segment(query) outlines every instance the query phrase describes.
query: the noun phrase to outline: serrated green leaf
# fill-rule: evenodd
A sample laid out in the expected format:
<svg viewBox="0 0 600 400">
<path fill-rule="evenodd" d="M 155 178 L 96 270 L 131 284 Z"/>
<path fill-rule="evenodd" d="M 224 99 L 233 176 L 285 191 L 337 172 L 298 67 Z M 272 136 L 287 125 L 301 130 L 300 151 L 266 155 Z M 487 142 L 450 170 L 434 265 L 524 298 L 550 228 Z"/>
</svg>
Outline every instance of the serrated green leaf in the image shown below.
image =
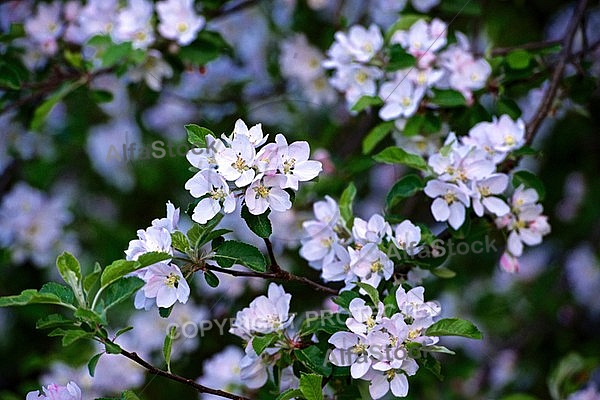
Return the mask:
<svg viewBox="0 0 600 400">
<path fill-rule="evenodd" d="M 360 112 L 369 107 L 374 106 L 383 105 L 383 101 L 381 98 L 374 96 L 361 96 L 357 101 L 351 108 L 352 111 L 356 112 Z"/>
<path fill-rule="evenodd" d="M 172 326 L 165 336 L 162 352 L 167 366 L 167 371 L 171 373 L 171 357 L 173 340 L 175 336 L 176 330 L 176 326 Z"/>
<path fill-rule="evenodd" d="M 416 114 L 418 115 L 414 115 L 406 120 L 406 123 L 402 131 L 402 135 L 409 137 L 417 135 L 421 133 L 421 129 L 425 121 L 425 116 L 420 114 Z"/>
<path fill-rule="evenodd" d="M 370 153 L 390 132 L 394 126 L 394 121 L 388 121 L 379 124 L 372 129 L 364 138 L 362 144 L 362 151 L 365 155 Z"/>
<path fill-rule="evenodd" d="M 101 283 L 101 287 L 106 287 L 119 279 L 124 276 L 136 270 L 136 262 L 132 260 L 126 260 L 123 259 L 115 261 L 111 264 L 106 267 L 102 273 L 100 281 Z"/>
<path fill-rule="evenodd" d="M 187 133 L 187 139 L 189 143 L 200 148 L 206 148 L 206 136 L 208 135 L 216 137 L 214 133 L 210 129 L 203 127 L 201 127 L 195 124 L 189 124 L 184 126 Z"/>
<path fill-rule="evenodd" d="M 272 227 L 271 222 L 268 217 L 270 210 L 268 210 L 264 213 L 259 215 L 255 215 L 250 212 L 246 204 L 244 204 L 241 211 L 241 215 L 247 225 L 255 234 L 261 238 L 269 238 L 272 233 Z"/>
<path fill-rule="evenodd" d="M 131 390 L 127 390 L 123 392 L 121 396 L 121 400 L 140 400 L 138 396 L 132 391 Z"/>
<path fill-rule="evenodd" d="M 379 294 L 377 288 L 376 288 L 371 285 L 367 283 L 360 282 L 356 282 L 356 286 L 357 286 L 365 291 L 375 306 L 378 306 L 379 301 Z"/>
<path fill-rule="evenodd" d="M 310 335 L 316 332 L 321 331 L 332 334 L 338 331 L 346 330 L 345 320 L 350 316 L 348 314 L 334 313 L 326 313 L 313 318 L 306 318 L 303 323 L 300 329 L 300 336 Z"/>
<path fill-rule="evenodd" d="M 164 318 L 168 318 L 170 315 L 173 309 L 173 306 L 167 308 L 159 307 L 159 313 L 160 317 Z"/>
<path fill-rule="evenodd" d="M 119 330 L 115 333 L 115 339 L 121 335 L 135 328 L 133 326 L 129 326 L 124 328 L 123 328 Z"/>
<path fill-rule="evenodd" d="M 299 381 L 299 388 L 302 393 L 307 400 L 323 400 L 322 385 L 322 381 L 323 377 L 319 375 L 313 374 L 302 374 Z"/>
<path fill-rule="evenodd" d="M 75 297 L 73 292 L 71 288 L 67 286 L 59 284 L 55 282 L 48 282 L 41 287 L 39 291 L 40 294 L 54 294 L 60 299 L 62 303 L 69 304 L 75 304 Z"/>
<path fill-rule="evenodd" d="M 123 277 L 110 284 L 103 293 L 104 307 L 104 313 L 112 307 L 128 299 L 140 289 L 145 283 L 142 279 L 135 277 Z"/>
<path fill-rule="evenodd" d="M 38 291 L 34 289 L 26 289 L 18 295 L 0 297 L 0 307 L 21 306 L 32 304 L 55 304 L 62 305 L 71 309 L 75 309 L 74 305 L 63 303 L 62 301 L 57 295 L 49 293 L 38 293 Z"/>
<path fill-rule="evenodd" d="M 136 262 L 136 270 L 142 268 L 173 258 L 170 254 L 162 252 L 148 252 L 139 256 Z"/>
<path fill-rule="evenodd" d="M 275 343 L 278 339 L 278 333 L 272 333 L 264 336 L 257 336 L 252 339 L 252 346 L 255 352 L 259 355 L 263 353 L 265 349 L 269 347 Z"/>
<path fill-rule="evenodd" d="M 413 196 L 417 193 L 423 190 L 424 186 L 422 179 L 418 176 L 414 174 L 409 174 L 400 179 L 399 181 L 394 184 L 388 193 L 386 199 L 386 207 L 391 208 L 395 205 L 402 200 Z"/>
<path fill-rule="evenodd" d="M 428 166 L 425 160 L 420 156 L 415 154 L 409 153 L 402 149 L 398 147 L 391 146 L 385 149 L 373 157 L 375 161 L 388 164 L 402 164 L 412 168 L 418 169 L 424 171 L 428 171 Z"/>
<path fill-rule="evenodd" d="M 213 231 L 222 219 L 224 214 L 219 213 L 209 221 L 203 225 L 196 223 L 188 230 L 187 235 L 190 243 L 194 249 L 201 245 L 200 242 L 203 237 L 206 237 L 207 234 Z"/>
<path fill-rule="evenodd" d="M 395 314 L 399 312 L 399 309 L 396 298 L 396 292 L 399 288 L 399 284 L 398 286 L 393 286 L 392 288 L 383 300 L 384 306 L 384 310 L 387 317 L 390 317 Z"/>
<path fill-rule="evenodd" d="M 439 361 L 429 353 L 426 353 L 425 357 L 421 358 L 421 363 L 423 367 L 431 372 L 435 377 L 441 381 L 443 380 L 443 376 L 441 373 L 441 365 Z"/>
<path fill-rule="evenodd" d="M 94 326 L 94 324 L 98 324 L 102 325 L 105 322 L 100 315 L 93 311 L 88 309 L 79 308 L 75 311 L 74 316 L 78 319 L 88 323 L 90 326 Z"/>
<path fill-rule="evenodd" d="M 212 271 L 208 270 L 207 270 L 205 271 L 204 272 L 204 276 L 205 280 L 209 286 L 214 288 L 218 287 L 219 283 L 219 278 Z"/>
<path fill-rule="evenodd" d="M 204 65 L 224 54 L 230 54 L 232 49 L 219 33 L 211 31 L 203 30 L 198 33 L 196 40 L 187 46 L 180 48 L 179 57 L 185 62 L 195 65 Z"/>
<path fill-rule="evenodd" d="M 118 44 L 110 43 L 106 49 L 101 55 L 102 65 L 105 69 L 111 67 L 128 58 L 133 49 L 131 42 L 126 42 Z"/>
<path fill-rule="evenodd" d="M 71 327 L 75 326 L 75 322 L 72 320 L 67 318 L 60 314 L 51 314 L 41 318 L 36 322 L 36 329 L 46 329 Z"/>
<path fill-rule="evenodd" d="M 74 343 L 75 341 L 86 338 L 93 338 L 93 333 L 85 331 L 81 329 L 65 329 L 57 328 L 47 335 L 50 337 L 62 336 L 62 345 L 65 347 L 70 345 Z"/>
<path fill-rule="evenodd" d="M 426 331 L 426 335 L 431 336 L 460 336 L 475 339 L 482 339 L 482 334 L 476 326 L 472 322 L 457 318 L 446 318 L 438 321 L 431 325 Z"/>
<path fill-rule="evenodd" d="M 222 243 L 218 248 L 214 249 L 215 254 L 214 254 L 213 258 L 222 268 L 230 268 L 235 264 L 240 264 L 246 266 L 251 269 L 258 272 L 266 272 L 266 261 L 263 255 L 258 248 L 249 244 L 233 240 L 228 240 Z"/>
<path fill-rule="evenodd" d="M 98 353 L 91 358 L 87 365 L 89 374 L 92 377 L 94 377 L 96 367 L 98 362 L 100 358 L 104 353 Z"/>
<path fill-rule="evenodd" d="M 306 348 L 294 351 L 294 354 L 299 361 L 306 366 L 309 370 L 317 373 L 323 376 L 329 376 L 332 371 L 332 366 L 330 362 L 326 358 L 326 353 L 314 345 L 312 345 Z"/>
<path fill-rule="evenodd" d="M 175 248 L 185 253 L 190 248 L 188 239 L 185 234 L 179 231 L 175 231 L 171 233 L 172 246 Z"/>
<path fill-rule="evenodd" d="M 539 201 L 543 201 L 546 193 L 545 188 L 543 183 L 537 175 L 531 172 L 525 170 L 521 170 L 514 173 L 512 180 L 513 187 L 516 188 L 522 184 L 527 188 L 531 188 L 535 190 L 539 197 Z"/>
<path fill-rule="evenodd" d="M 431 103 L 438 105 L 442 107 L 453 107 L 462 106 L 466 105 L 466 100 L 464 96 L 459 92 L 455 90 L 449 89 L 432 89 L 434 95 L 432 99 L 431 98 Z"/>
</svg>

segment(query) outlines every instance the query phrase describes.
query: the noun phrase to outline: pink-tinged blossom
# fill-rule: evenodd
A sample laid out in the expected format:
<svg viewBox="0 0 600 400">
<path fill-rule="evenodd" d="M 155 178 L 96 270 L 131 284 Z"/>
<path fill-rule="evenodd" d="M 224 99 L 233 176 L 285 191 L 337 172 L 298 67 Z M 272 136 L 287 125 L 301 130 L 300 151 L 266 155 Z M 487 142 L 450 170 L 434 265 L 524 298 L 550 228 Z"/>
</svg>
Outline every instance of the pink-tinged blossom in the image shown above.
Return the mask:
<svg viewBox="0 0 600 400">
<path fill-rule="evenodd" d="M 57 40 L 61 35 L 64 29 L 60 14 L 61 12 L 61 3 L 57 1 L 50 4 L 39 4 L 35 16 L 26 19 L 24 26 L 25 31 L 29 39 L 37 43 L 45 55 L 53 55 L 58 49 Z"/>
<path fill-rule="evenodd" d="M 368 222 L 360 218 L 355 218 L 352 230 L 353 237 L 356 242 L 362 244 L 373 243 L 380 244 L 384 237 L 391 235 L 391 227 L 380 214 L 374 214 L 369 220 Z"/>
<path fill-rule="evenodd" d="M 406 252 L 407 254 L 412 256 L 416 254 L 420 251 L 420 247 L 417 246 L 421 240 L 421 231 L 420 227 L 416 226 L 409 220 L 405 220 L 395 227 L 392 242 L 400 249 Z"/>
<path fill-rule="evenodd" d="M 551 229 L 547 221 L 547 216 L 541 215 L 543 209 L 541 205 L 537 204 L 521 209 L 519 213 L 513 217 L 508 229 L 510 232 L 507 242 L 507 248 L 513 255 L 518 257 L 522 255 L 523 249 L 523 243 L 529 246 L 539 245 L 542 241 L 542 237 L 549 233 Z"/>
<path fill-rule="evenodd" d="M 118 0 L 90 0 L 83 7 L 77 17 L 77 28 L 79 32 L 76 36 L 80 36 L 84 41 L 96 35 L 103 34 L 110 34 L 114 28 L 116 22 L 115 15 L 117 14 Z"/>
<path fill-rule="evenodd" d="M 502 269 L 506 272 L 511 273 L 515 273 L 519 272 L 519 262 L 518 258 L 512 255 L 508 252 L 504 252 L 501 257 L 499 261 L 499 263 Z"/>
<path fill-rule="evenodd" d="M 469 198 L 461 188 L 456 185 L 438 180 L 430 180 L 427 184 L 424 190 L 425 194 L 431 198 L 435 199 L 431 206 L 432 213 L 436 221 L 440 222 L 447 221 L 453 229 L 459 229 L 464 222 L 466 213 L 465 208 L 469 206 Z"/>
<path fill-rule="evenodd" d="M 402 74 L 397 74 L 394 80 L 383 84 L 379 92 L 379 96 L 384 101 L 384 105 L 379 112 L 379 116 L 384 120 L 392 120 L 398 118 L 407 118 L 411 116 L 416 112 L 425 93 L 425 87 L 415 85 L 412 80 L 406 79 Z"/>
<path fill-rule="evenodd" d="M 65 386 L 60 386 L 56 384 L 52 384 L 42 387 L 41 391 L 32 391 L 27 394 L 26 400 L 82 400 L 82 395 L 81 390 L 76 383 L 71 381 Z"/>
<path fill-rule="evenodd" d="M 175 40 L 182 46 L 188 45 L 197 37 L 197 33 L 204 27 L 205 23 L 204 17 L 197 15 L 194 9 L 194 0 L 167 0 L 165 1 L 160 1 L 156 3 L 156 9 L 159 19 L 158 32 L 164 37 L 168 39 Z"/>
<path fill-rule="evenodd" d="M 481 122 L 472 127 L 469 132 L 469 135 L 463 138 L 463 143 L 476 147 L 485 151 L 493 162 L 497 164 L 503 161 L 509 152 L 517 149 L 521 147 L 525 144 L 525 123 L 520 119 L 514 121 L 507 115 L 503 115 L 498 119 L 494 118 L 493 122 Z"/>
<path fill-rule="evenodd" d="M 268 135 L 264 135 L 262 128 L 262 124 L 257 124 L 249 128 L 244 122 L 243 120 L 239 119 L 235 123 L 234 128 L 231 139 L 227 140 L 230 142 L 240 135 L 246 136 L 251 144 L 256 148 L 261 146 L 268 140 Z"/>
<path fill-rule="evenodd" d="M 279 165 L 278 170 L 285 178 L 285 182 L 281 187 L 282 189 L 289 188 L 294 190 L 298 190 L 298 182 L 308 181 L 318 176 L 322 169 L 321 163 L 313 160 L 309 160 L 310 152 L 309 144 L 305 141 L 292 142 L 289 146 L 286 139 L 283 135 L 278 134 L 275 139 L 276 140 L 278 161 Z"/>
<path fill-rule="evenodd" d="M 356 61 L 364 63 L 371 60 L 383 46 L 383 38 L 379 29 L 376 25 L 373 24 L 367 29 L 359 25 L 355 25 L 350 28 L 347 34 L 338 31 L 334 36 L 335 39 L 350 56 Z"/>
<path fill-rule="evenodd" d="M 234 195 L 230 190 L 228 185 L 221 175 L 211 169 L 198 172 L 186 182 L 185 187 L 194 198 L 202 198 L 195 207 L 193 212 L 192 219 L 200 224 L 204 224 L 214 217 L 222 208 L 225 214 L 233 212 L 236 206 L 236 201 Z"/>
<path fill-rule="evenodd" d="M 262 295 L 254 299 L 249 306 L 240 311 L 238 311 L 229 332 L 241 338 L 246 341 L 250 341 L 254 336 L 262 334 L 267 334 L 284 330 L 292 324 L 295 315 L 289 313 L 289 308 L 291 299 L 291 295 L 285 292 L 282 286 L 274 283 L 270 283 L 267 296 Z"/>
<path fill-rule="evenodd" d="M 178 225 L 180 216 L 180 209 L 175 207 L 169 200 L 166 204 L 167 213 L 167 217 L 159 219 L 155 219 L 151 222 L 153 227 L 162 228 L 166 229 L 170 233 L 171 233 L 178 229 Z"/>
<path fill-rule="evenodd" d="M 234 136 L 230 142 L 230 146 L 222 151 L 216 156 L 216 160 L 218 167 L 218 172 L 228 181 L 234 181 L 237 187 L 244 187 L 251 183 L 255 178 L 256 172 L 253 168 L 255 161 L 256 152 L 248 136 L 241 134 Z"/>
<path fill-rule="evenodd" d="M 394 33 L 391 39 L 391 44 L 398 43 L 409 53 L 417 59 L 417 65 L 421 68 L 427 68 L 436 60 L 436 52 L 445 46 L 447 42 L 447 24 L 436 18 L 429 23 L 422 19 L 416 22 L 406 31 L 398 31 Z"/>
<path fill-rule="evenodd" d="M 134 49 L 147 49 L 154 41 L 154 31 L 151 22 L 153 15 L 153 4 L 145 0 L 130 0 L 127 6 L 119 11 L 114 29 L 110 32 L 115 43 L 131 42 Z"/>
<path fill-rule="evenodd" d="M 189 286 L 178 267 L 174 264 L 161 263 L 157 263 L 145 268 L 141 276 L 146 283 L 138 292 L 135 299 L 135 304 L 136 308 L 144 308 L 148 309 L 148 301 L 155 302 L 158 307 L 165 308 L 169 308 L 177 302 L 184 303 L 188 301 L 190 290 Z"/>
<path fill-rule="evenodd" d="M 373 313 L 373 309 L 366 304 L 365 300 L 358 298 L 354 298 L 349 305 L 349 310 L 352 316 L 345 321 L 346 325 L 353 333 L 365 335 L 373 330 L 382 319 L 384 315 L 384 308 L 383 303 L 380 303 L 374 316 Z"/>
<path fill-rule="evenodd" d="M 144 230 L 137 230 L 138 239 L 130 241 L 128 249 L 125 252 L 127 260 L 137 260 L 140 255 L 150 252 L 161 252 L 173 254 L 173 250 L 171 246 L 171 236 L 168 230 L 161 227 L 152 226 Z"/>
<path fill-rule="evenodd" d="M 471 197 L 474 210 L 477 216 L 481 217 L 484 213 L 484 209 L 500 217 L 510 212 L 510 208 L 505 201 L 495 195 L 503 193 L 507 186 L 509 179 L 507 175 L 498 173 L 499 174 L 494 174 L 485 179 L 473 181 L 471 188 Z"/>
<path fill-rule="evenodd" d="M 360 282 L 368 284 L 376 288 L 382 280 L 389 280 L 393 274 L 394 268 L 394 264 L 385 253 L 378 249 L 377 245 L 373 243 L 369 243 L 357 250 L 350 248 L 349 251 L 351 259 L 351 267 L 353 272 L 360 278 Z M 360 289 L 360 293 L 365 293 L 364 289 Z"/>
<path fill-rule="evenodd" d="M 264 213 L 268 209 L 281 212 L 285 211 L 291 208 L 292 204 L 288 193 L 281 188 L 285 187 L 286 178 L 281 175 L 276 175 L 272 176 L 266 176 L 253 182 L 245 191 L 245 201 L 249 211 L 256 216 Z"/>
</svg>

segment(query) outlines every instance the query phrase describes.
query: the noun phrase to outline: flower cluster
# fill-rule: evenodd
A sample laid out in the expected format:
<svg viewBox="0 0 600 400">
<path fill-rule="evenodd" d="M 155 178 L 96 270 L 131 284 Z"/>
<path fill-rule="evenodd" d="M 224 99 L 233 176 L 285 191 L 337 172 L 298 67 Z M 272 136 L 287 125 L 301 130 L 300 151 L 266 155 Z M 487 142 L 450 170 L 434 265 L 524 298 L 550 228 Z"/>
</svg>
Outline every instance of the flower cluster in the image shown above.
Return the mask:
<svg viewBox="0 0 600 400">
<path fill-rule="evenodd" d="M 58 52 L 60 39 L 70 44 L 87 46 L 89 39 L 99 35 L 108 35 L 113 42 L 118 44 L 128 42 L 136 49 L 148 50 L 158 39 L 157 34 L 182 46 L 188 45 L 195 40 L 199 32 L 205 25 L 205 18 L 195 12 L 193 0 L 167 0 L 154 3 L 146 0 L 131 0 L 123 4 L 115 0 L 91 0 L 84 5 L 75 1 L 64 3 L 57 1 L 47 4 L 39 4 L 34 15 L 25 19 L 24 26 L 27 36 L 19 43 L 25 50 L 23 60 L 29 69 L 36 69 L 44 66 L 48 57 L 54 56 Z M 162 59 L 162 55 L 157 49 L 150 49 L 144 62 L 129 77 L 136 82 L 144 77 L 152 90 L 160 90 L 162 77 L 170 77 L 173 69 Z M 98 53 L 91 48 L 82 53 L 93 59 Z M 155 11 L 158 16 L 158 23 L 155 30 Z M 145 71 L 140 74 L 140 69 Z"/>
<path fill-rule="evenodd" d="M 189 297 L 190 289 L 188 284 L 177 265 L 168 261 L 159 262 L 138 270 L 131 274 L 144 280 L 145 284 L 137 293 L 135 299 L 135 307 L 139 309 L 144 308 L 148 310 L 155 304 L 159 307 L 166 308 L 171 307 L 175 302 L 186 303 Z M 142 255 L 149 252 L 161 252 L 173 255 L 174 251 L 171 242 L 171 233 L 177 229 L 180 211 L 174 207 L 172 203 L 167 202 L 167 218 L 152 220 L 152 225 L 144 230 L 137 230 L 138 239 L 130 241 L 128 249 L 125 251 L 126 259 L 136 261 Z"/>
<path fill-rule="evenodd" d="M 56 384 L 52 384 L 42 387 L 42 391 L 33 391 L 28 393 L 25 400 L 82 400 L 82 395 L 81 390 L 76 383 L 71 381 L 65 386 L 60 386 Z"/>
<path fill-rule="evenodd" d="M 363 96 L 379 96 L 384 103 L 378 114 L 384 120 L 402 120 L 414 115 L 425 96 L 432 96 L 431 89 L 452 89 L 460 92 L 469 104 L 473 103 L 472 92 L 484 87 L 491 72 L 491 66 L 483 59 L 478 59 L 472 54 L 466 36 L 456 33 L 458 43 L 447 46 L 447 25 L 439 19 L 434 19 L 429 23 L 422 19 L 417 21 L 407 30 L 399 30 L 387 33 L 390 38 L 387 42 L 376 25 L 372 25 L 367 29 L 359 25 L 352 26 L 347 33 L 339 32 L 335 33 L 335 41 L 326 54 L 330 57 L 323 62 L 323 67 L 335 70 L 330 82 L 332 86 L 344 93 L 349 106 L 353 105 Z M 415 66 L 388 72 L 394 61 L 392 55 L 398 48 L 415 59 Z M 388 46 L 390 51 L 386 52 Z"/>
<path fill-rule="evenodd" d="M 434 175 L 434 179 L 429 180 L 424 190 L 426 195 L 434 199 L 430 209 L 436 221 L 446 221 L 454 229 L 459 229 L 465 221 L 467 208 L 471 206 L 477 216 L 482 217 L 486 211 L 497 217 L 497 226 L 509 230 L 508 251 L 501 260 L 501 264 L 505 270 L 515 271 L 517 267 L 515 258 L 522 254 L 523 244 L 534 245 L 541 243 L 542 236 L 551 232 L 546 217 L 541 215 L 543 210 L 541 205 L 537 203 L 539 194 L 533 189 L 525 189 L 521 186 L 515 190 L 509 205 L 503 197 L 509 182 L 509 175 L 497 171 L 500 165 L 512 151 L 519 149 L 525 144 L 525 126 L 522 120 L 513 121 L 509 116 L 503 115 L 491 122 L 482 122 L 475 125 L 465 137 L 457 138 L 452 132 L 447 138 L 442 149 L 428 159 L 428 163 Z"/>
<path fill-rule="evenodd" d="M 279 61 L 282 75 L 294 84 L 296 84 L 304 97 L 310 101 L 310 105 L 317 106 L 321 104 L 332 104 L 337 98 L 337 94 L 330 85 L 325 74 L 322 64 L 324 57 L 320 50 L 310 45 L 303 34 L 298 34 L 290 39 L 283 42 L 281 46 L 281 53 Z"/>
<path fill-rule="evenodd" d="M 497 227 L 506 229 L 509 233 L 507 243 L 507 248 L 501 259 L 501 266 L 506 270 L 510 272 L 517 272 L 519 267 L 517 257 L 522 256 L 524 244 L 532 246 L 540 244 L 543 236 L 549 234 L 551 229 L 547 221 L 548 217 L 542 214 L 543 210 L 543 206 L 538 203 L 538 194 L 536 190 L 530 188 L 526 189 L 523 185 L 520 185 L 513 194 L 510 200 L 510 212 L 496 219 L 496 223 Z"/>
<path fill-rule="evenodd" d="M 372 398 L 379 399 L 391 390 L 394 396 L 405 397 L 408 393 L 409 386 L 407 377 L 415 374 L 419 367 L 415 359 L 421 355 L 421 351 L 436 344 L 439 338 L 425 335 L 427 328 L 433 324 L 434 318 L 440 315 L 441 307 L 437 302 L 424 302 L 424 287 L 416 287 L 406 292 L 402 287 L 398 287 L 395 297 L 399 311 L 387 318 L 384 304 L 379 302 L 375 311 L 360 298 L 353 299 L 348 307 L 352 316 L 345 321 L 350 332 L 342 331 L 334 333 L 328 341 L 336 348 L 329 353 L 329 361 L 338 366 L 350 366 L 351 378 L 369 381 L 369 390 Z"/>
<path fill-rule="evenodd" d="M 211 219 L 222 209 L 224 213 L 232 213 L 236 208 L 237 198 L 242 199 L 251 214 L 260 215 L 270 209 L 274 211 L 286 211 L 292 207 L 290 196 L 286 189 L 298 190 L 299 182 L 309 181 L 317 176 L 322 169 L 321 162 L 309 160 L 310 150 L 308 143 L 303 140 L 289 144 L 282 134 L 276 134 L 275 143 L 265 144 L 268 138 L 263 134 L 261 124 L 254 125 L 250 128 L 239 118 L 230 137 L 223 135 L 221 139 L 206 135 L 206 148 L 190 150 L 187 155 L 188 161 L 199 170 L 185 185 L 193 197 L 200 199 L 193 212 L 192 219 L 200 224 L 204 224 Z"/>
<path fill-rule="evenodd" d="M 355 217 L 351 231 L 347 227 L 346 221 L 341 217 L 338 204 L 331 197 L 326 196 L 325 200 L 317 202 L 313 206 L 316 219 L 303 222 L 303 227 L 306 237 L 301 240 L 300 255 L 309 262 L 311 267 L 322 271 L 322 278 L 326 281 L 344 281 L 346 290 L 353 288 L 356 282 L 366 283 L 376 288 L 382 280 L 388 280 L 392 277 L 394 270 L 394 263 L 382 248 L 394 247 L 410 256 L 418 252 L 421 239 L 421 229 L 410 221 L 406 220 L 393 227 L 380 215 L 375 214 L 367 221 Z"/>
<path fill-rule="evenodd" d="M 65 232 L 65 227 L 72 221 L 72 214 L 67 210 L 68 205 L 65 198 L 61 196 L 49 196 L 25 183 L 20 182 L 5 196 L 0 206 L 0 247 L 10 248 L 12 258 L 15 263 L 22 263 L 28 260 L 39 266 L 52 265 L 57 255 L 65 248 L 77 248 L 77 243 L 71 234 Z"/>
<path fill-rule="evenodd" d="M 268 368 L 274 365 L 279 358 L 279 352 L 284 344 L 284 340 L 288 338 L 288 331 L 294 319 L 294 315 L 289 313 L 291 295 L 285 292 L 282 286 L 271 283 L 268 289 L 268 296 L 260 296 L 253 300 L 248 307 L 238 312 L 229 332 L 243 339 L 246 343 L 245 354 L 240 363 L 240 377 L 244 384 L 250 388 L 260 388 L 268 381 Z M 253 347 L 253 340 L 258 337 L 274 333 L 280 335 L 281 340 L 266 348 L 262 354 L 257 354 Z"/>
</svg>

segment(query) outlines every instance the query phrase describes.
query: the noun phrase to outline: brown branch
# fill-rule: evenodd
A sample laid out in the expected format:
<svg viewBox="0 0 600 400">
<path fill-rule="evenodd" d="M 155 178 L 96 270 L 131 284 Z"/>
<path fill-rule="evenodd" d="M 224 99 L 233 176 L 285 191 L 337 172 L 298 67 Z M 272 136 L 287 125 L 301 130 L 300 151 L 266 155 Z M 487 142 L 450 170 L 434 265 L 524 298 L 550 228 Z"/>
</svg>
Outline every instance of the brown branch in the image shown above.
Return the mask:
<svg viewBox="0 0 600 400">
<path fill-rule="evenodd" d="M 525 137 L 527 146 L 531 144 L 542 123 L 551 110 L 552 104 L 557 93 L 559 84 L 566 65 L 570 56 L 574 38 L 582 18 L 583 18 L 589 0 L 581 0 L 577 5 L 569 22 L 566 33 L 562 41 L 562 49 L 547 91 L 544 94 L 542 102 L 534 115 L 533 119 L 527 124 L 526 135 Z"/>
<path fill-rule="evenodd" d="M 517 50 L 523 50 L 532 51 L 539 50 L 554 46 L 558 44 L 562 44 L 564 42 L 561 40 L 546 40 L 548 41 L 532 42 L 521 45 L 509 47 L 501 48 L 496 48 L 491 50 L 491 56 L 502 56 L 506 55 L 512 51 Z"/>
<path fill-rule="evenodd" d="M 151 374 L 161 376 L 166 378 L 189 386 L 202 393 L 206 393 L 234 400 L 250 400 L 249 398 L 220 390 L 207 387 L 199 384 L 193 380 L 172 373 L 158 368 L 152 365 L 143 359 L 134 352 L 130 352 L 122 349 L 120 354 L 131 360 L 148 370 Z"/>
</svg>

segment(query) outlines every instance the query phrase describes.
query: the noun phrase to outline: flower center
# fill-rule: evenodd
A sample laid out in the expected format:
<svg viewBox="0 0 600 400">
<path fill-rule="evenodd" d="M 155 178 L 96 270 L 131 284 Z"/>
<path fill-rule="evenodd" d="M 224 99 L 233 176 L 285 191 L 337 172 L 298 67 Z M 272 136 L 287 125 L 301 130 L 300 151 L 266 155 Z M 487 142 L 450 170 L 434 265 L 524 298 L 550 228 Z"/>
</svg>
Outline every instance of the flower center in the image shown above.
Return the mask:
<svg viewBox="0 0 600 400">
<path fill-rule="evenodd" d="M 188 29 L 188 25 L 184 22 L 179 22 L 176 27 L 177 31 L 181 33 L 183 33 L 187 31 Z"/>
<path fill-rule="evenodd" d="M 289 174 L 291 171 L 292 173 L 295 166 L 296 159 L 295 158 L 291 158 L 283 163 L 283 170 L 284 174 Z"/>
<path fill-rule="evenodd" d="M 451 191 L 449 189 L 443 197 L 447 204 L 449 205 L 454 203 L 457 199 L 455 193 L 454 193 Z"/>
<path fill-rule="evenodd" d="M 262 184 L 261 184 L 256 186 L 252 189 L 254 190 L 256 194 L 256 198 L 267 198 L 271 190 Z"/>
<path fill-rule="evenodd" d="M 511 146 L 515 144 L 516 142 L 514 136 L 510 135 L 506 135 L 505 138 L 505 144 Z"/>
<path fill-rule="evenodd" d="M 174 273 L 170 273 L 165 279 L 164 281 L 166 286 L 170 288 L 176 288 L 178 287 L 178 283 L 179 277 Z"/>
<path fill-rule="evenodd" d="M 230 165 L 238 171 L 241 172 L 248 170 L 249 168 L 247 165 L 245 160 L 239 155 L 238 154 L 236 161 Z"/>
<path fill-rule="evenodd" d="M 383 269 L 383 265 L 379 260 L 371 264 L 371 268 L 370 268 L 372 272 L 378 272 L 382 270 Z"/>
<path fill-rule="evenodd" d="M 356 81 L 361 84 L 365 83 L 367 80 L 368 79 L 368 75 L 363 71 L 359 71 L 355 76 Z"/>
</svg>

